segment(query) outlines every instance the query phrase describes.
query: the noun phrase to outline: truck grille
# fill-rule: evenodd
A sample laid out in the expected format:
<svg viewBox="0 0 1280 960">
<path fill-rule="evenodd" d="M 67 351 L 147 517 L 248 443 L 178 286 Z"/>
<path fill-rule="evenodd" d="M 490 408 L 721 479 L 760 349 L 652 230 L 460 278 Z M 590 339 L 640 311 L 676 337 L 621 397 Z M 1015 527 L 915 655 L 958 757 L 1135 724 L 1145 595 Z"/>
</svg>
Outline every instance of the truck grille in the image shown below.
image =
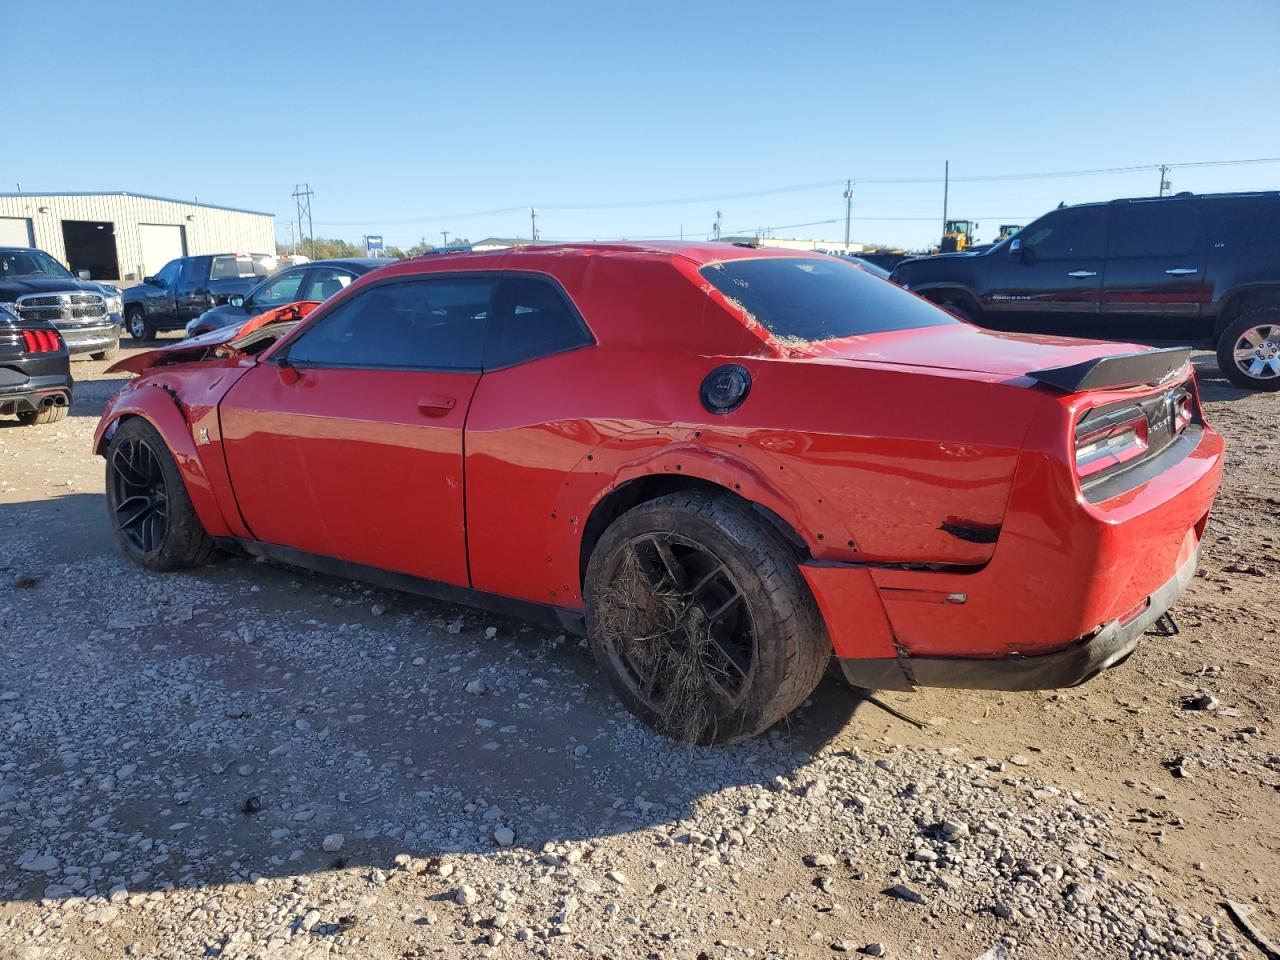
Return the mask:
<svg viewBox="0 0 1280 960">
<path fill-rule="evenodd" d="M 56 294 L 34 295 L 17 298 L 18 315 L 25 320 L 48 321 L 61 328 L 100 324 L 109 319 L 104 297 L 98 294 L 74 292 Z"/>
</svg>

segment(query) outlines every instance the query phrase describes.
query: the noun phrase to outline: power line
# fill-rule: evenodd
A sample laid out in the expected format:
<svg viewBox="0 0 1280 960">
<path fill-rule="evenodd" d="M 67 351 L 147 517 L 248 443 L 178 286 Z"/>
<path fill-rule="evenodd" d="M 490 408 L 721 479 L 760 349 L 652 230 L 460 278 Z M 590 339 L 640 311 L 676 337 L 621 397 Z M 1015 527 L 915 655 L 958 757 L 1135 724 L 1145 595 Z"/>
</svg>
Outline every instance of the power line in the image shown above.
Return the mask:
<svg viewBox="0 0 1280 960">
<path fill-rule="evenodd" d="M 1280 163 L 1280 157 L 1256 158 L 1139 165 L 1045 172 L 982 174 L 949 177 L 950 183 L 1001 182 L 1058 179 L 1105 175 L 1147 173 L 1159 170 L 1162 166 L 1171 169 L 1183 169 Z M 830 180 L 818 182 L 731 193 L 675 198 L 575 204 L 539 204 L 538 208 L 545 211 L 602 210 L 688 205 L 805 192 L 845 185 L 846 180 Z M 345 221 L 324 221 L 321 226 L 361 226 L 371 223 L 391 225 L 462 219 L 474 219 L 528 211 L 527 205 L 439 216 L 405 217 L 367 217 L 361 220 Z M 884 185 L 941 184 L 946 178 L 935 177 L 860 177 L 858 183 Z"/>
</svg>

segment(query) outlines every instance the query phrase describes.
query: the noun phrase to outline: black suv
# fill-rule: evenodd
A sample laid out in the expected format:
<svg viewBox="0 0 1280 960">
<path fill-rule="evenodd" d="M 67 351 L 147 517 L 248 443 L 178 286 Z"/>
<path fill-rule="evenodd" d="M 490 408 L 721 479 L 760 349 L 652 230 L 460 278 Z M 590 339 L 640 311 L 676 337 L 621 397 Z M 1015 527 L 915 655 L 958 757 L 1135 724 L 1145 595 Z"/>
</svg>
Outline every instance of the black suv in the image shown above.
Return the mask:
<svg viewBox="0 0 1280 960">
<path fill-rule="evenodd" d="M 1221 372 L 1238 386 L 1263 390 L 1280 390 L 1280 192 L 1203 195 L 1190 194 L 1058 207 L 990 249 L 977 253 L 948 254 L 905 260 L 893 270 L 892 280 L 982 327 L 1110 339 L 1156 339 L 1215 344 Z"/>
</svg>

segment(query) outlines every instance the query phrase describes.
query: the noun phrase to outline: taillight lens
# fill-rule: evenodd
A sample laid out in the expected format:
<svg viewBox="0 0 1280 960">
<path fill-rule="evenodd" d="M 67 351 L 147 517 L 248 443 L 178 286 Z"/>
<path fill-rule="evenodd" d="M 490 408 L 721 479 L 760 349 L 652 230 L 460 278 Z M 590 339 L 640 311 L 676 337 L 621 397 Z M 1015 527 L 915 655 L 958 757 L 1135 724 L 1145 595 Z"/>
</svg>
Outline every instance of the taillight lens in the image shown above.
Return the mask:
<svg viewBox="0 0 1280 960">
<path fill-rule="evenodd" d="M 29 353 L 37 353 L 56 352 L 62 348 L 62 340 L 60 335 L 57 331 L 45 330 L 23 330 L 22 335 L 25 351 Z"/>
<path fill-rule="evenodd" d="M 1138 415 L 1131 419 L 1109 425 L 1098 430 L 1081 434 L 1076 438 L 1075 463 L 1077 476 L 1083 480 L 1111 468 L 1133 460 L 1143 455 L 1148 450 L 1148 423 L 1145 415 Z"/>
<path fill-rule="evenodd" d="M 1194 406 L 1191 394 L 1183 391 L 1174 398 L 1173 420 L 1174 434 L 1181 434 L 1192 422 L 1194 418 Z"/>
</svg>

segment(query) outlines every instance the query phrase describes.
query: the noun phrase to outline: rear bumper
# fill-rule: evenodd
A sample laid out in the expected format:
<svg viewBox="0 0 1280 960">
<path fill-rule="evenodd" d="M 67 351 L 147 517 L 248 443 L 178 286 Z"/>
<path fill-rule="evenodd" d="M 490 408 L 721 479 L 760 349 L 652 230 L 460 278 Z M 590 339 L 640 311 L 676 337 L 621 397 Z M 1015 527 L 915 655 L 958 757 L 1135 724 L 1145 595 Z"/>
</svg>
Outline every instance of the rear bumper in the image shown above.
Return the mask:
<svg viewBox="0 0 1280 960">
<path fill-rule="evenodd" d="M 0 366 L 0 413 L 14 414 L 26 411 L 38 411 L 41 407 L 49 405 L 71 406 L 72 398 L 72 379 L 66 371 L 29 373 L 12 366 Z M 64 368 L 68 362 L 64 353 L 53 360 L 53 364 L 59 362 Z"/>
<path fill-rule="evenodd" d="M 1015 655 L 994 659 L 897 655 L 892 658 L 857 659 L 841 658 L 839 662 L 847 680 L 855 686 L 877 689 L 912 690 L 922 686 L 1019 691 L 1051 689 L 1077 686 L 1127 659 L 1136 648 L 1142 634 L 1175 603 L 1193 579 L 1202 553 L 1198 547 L 1167 582 L 1148 597 L 1145 610 L 1126 623 L 1113 619 L 1092 636 L 1057 651 L 1036 656 Z"/>
</svg>

